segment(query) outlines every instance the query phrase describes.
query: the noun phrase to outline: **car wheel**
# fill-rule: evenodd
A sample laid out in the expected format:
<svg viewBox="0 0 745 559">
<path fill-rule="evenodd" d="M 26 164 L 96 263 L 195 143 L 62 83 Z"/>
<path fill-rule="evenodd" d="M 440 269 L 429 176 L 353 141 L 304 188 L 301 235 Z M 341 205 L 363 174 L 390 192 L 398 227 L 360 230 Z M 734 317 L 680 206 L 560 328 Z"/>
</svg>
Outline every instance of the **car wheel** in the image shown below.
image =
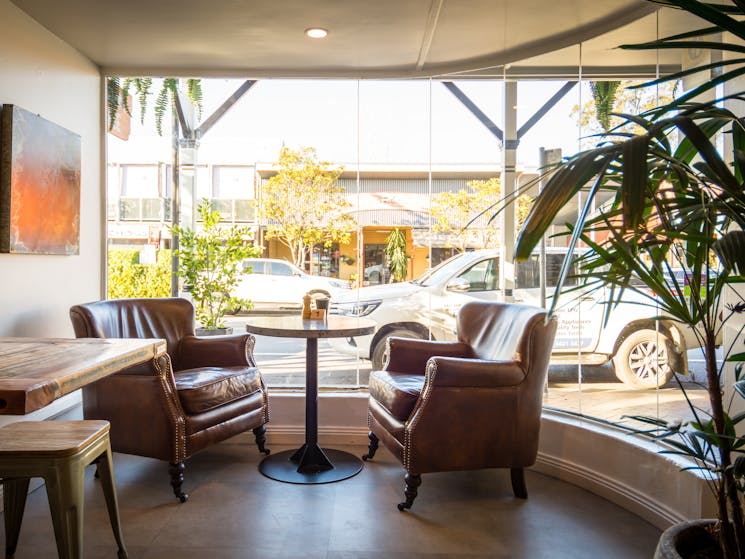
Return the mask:
<svg viewBox="0 0 745 559">
<path fill-rule="evenodd" d="M 622 342 L 613 358 L 614 372 L 618 379 L 629 386 L 639 389 L 649 389 L 663 386 L 673 378 L 673 372 L 669 362 L 674 347 L 670 338 L 663 333 L 650 329 L 642 329 L 632 333 Z"/>
<path fill-rule="evenodd" d="M 397 337 L 411 339 L 423 339 L 421 335 L 413 331 L 405 329 L 395 329 L 382 336 L 378 341 L 372 351 L 372 370 L 382 370 L 388 358 L 387 351 L 387 344 L 386 340 L 391 337 Z"/>
</svg>

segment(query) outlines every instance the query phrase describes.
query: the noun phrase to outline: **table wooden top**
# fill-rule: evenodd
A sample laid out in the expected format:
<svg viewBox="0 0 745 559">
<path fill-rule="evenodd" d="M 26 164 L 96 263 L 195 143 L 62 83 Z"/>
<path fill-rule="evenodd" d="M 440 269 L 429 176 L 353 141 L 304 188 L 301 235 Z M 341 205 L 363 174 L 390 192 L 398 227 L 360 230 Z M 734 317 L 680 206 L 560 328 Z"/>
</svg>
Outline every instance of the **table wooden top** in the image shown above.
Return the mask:
<svg viewBox="0 0 745 559">
<path fill-rule="evenodd" d="M 131 366 L 150 360 L 166 351 L 165 341 L 154 339 L 86 339 L 36 338 L 0 338 L 0 415 L 23 415 L 41 408 L 58 398 L 97 380 Z"/>
<path fill-rule="evenodd" d="M 350 317 L 330 316 L 323 320 L 314 320 L 304 319 L 300 316 L 294 315 L 290 316 L 272 316 L 251 318 L 245 327 L 248 333 L 277 337 L 308 338 L 323 338 L 346 337 L 370 334 L 374 332 L 375 322 L 369 319 Z"/>
</svg>

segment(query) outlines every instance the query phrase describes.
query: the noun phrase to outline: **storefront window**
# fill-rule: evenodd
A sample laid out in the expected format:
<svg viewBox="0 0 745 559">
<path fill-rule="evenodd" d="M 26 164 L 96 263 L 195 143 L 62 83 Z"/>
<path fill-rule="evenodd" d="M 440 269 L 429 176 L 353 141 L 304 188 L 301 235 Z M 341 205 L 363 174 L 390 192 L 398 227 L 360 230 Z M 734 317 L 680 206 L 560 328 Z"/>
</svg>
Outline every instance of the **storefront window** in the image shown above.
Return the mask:
<svg viewBox="0 0 745 559">
<path fill-rule="evenodd" d="M 340 252 L 338 243 L 334 243 L 327 247 L 325 244 L 314 246 L 311 262 L 311 273 L 315 275 L 339 278 L 339 268 Z"/>
</svg>

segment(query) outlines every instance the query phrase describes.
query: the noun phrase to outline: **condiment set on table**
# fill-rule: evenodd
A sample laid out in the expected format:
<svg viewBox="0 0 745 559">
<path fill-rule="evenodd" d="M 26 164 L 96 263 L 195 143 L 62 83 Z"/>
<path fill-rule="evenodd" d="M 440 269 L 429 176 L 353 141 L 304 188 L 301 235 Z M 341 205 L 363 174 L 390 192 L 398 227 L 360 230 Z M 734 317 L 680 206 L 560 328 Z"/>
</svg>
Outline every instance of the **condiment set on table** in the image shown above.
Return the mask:
<svg viewBox="0 0 745 559">
<path fill-rule="evenodd" d="M 319 296 L 313 297 L 312 291 L 303 296 L 303 303 L 302 316 L 303 320 L 326 320 L 329 306 L 329 298 L 321 294 Z"/>
</svg>

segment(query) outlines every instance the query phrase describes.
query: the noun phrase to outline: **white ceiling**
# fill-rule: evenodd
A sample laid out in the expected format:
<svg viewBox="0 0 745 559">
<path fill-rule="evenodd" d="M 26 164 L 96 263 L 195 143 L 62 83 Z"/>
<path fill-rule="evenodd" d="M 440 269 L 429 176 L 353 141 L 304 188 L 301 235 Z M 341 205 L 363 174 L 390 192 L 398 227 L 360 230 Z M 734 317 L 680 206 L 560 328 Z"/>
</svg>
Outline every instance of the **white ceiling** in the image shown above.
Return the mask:
<svg viewBox="0 0 745 559">
<path fill-rule="evenodd" d="M 641 19 L 639 23 L 626 25 L 654 11 L 655 4 L 641 0 L 265 0 L 11 0 L 14 4 L 111 74 L 133 75 L 285 77 L 407 77 L 438 76 L 477 70 L 489 73 L 530 58 L 529 66 L 548 72 L 548 67 L 577 67 L 579 56 L 575 50 L 561 50 L 584 40 L 582 63 L 588 67 L 649 65 L 652 55 L 637 53 L 631 59 L 626 51 L 616 63 L 608 50 L 620 43 L 654 38 L 656 22 L 654 16 Z M 325 40 L 310 40 L 302 31 L 311 26 L 327 27 L 329 34 Z"/>
</svg>

